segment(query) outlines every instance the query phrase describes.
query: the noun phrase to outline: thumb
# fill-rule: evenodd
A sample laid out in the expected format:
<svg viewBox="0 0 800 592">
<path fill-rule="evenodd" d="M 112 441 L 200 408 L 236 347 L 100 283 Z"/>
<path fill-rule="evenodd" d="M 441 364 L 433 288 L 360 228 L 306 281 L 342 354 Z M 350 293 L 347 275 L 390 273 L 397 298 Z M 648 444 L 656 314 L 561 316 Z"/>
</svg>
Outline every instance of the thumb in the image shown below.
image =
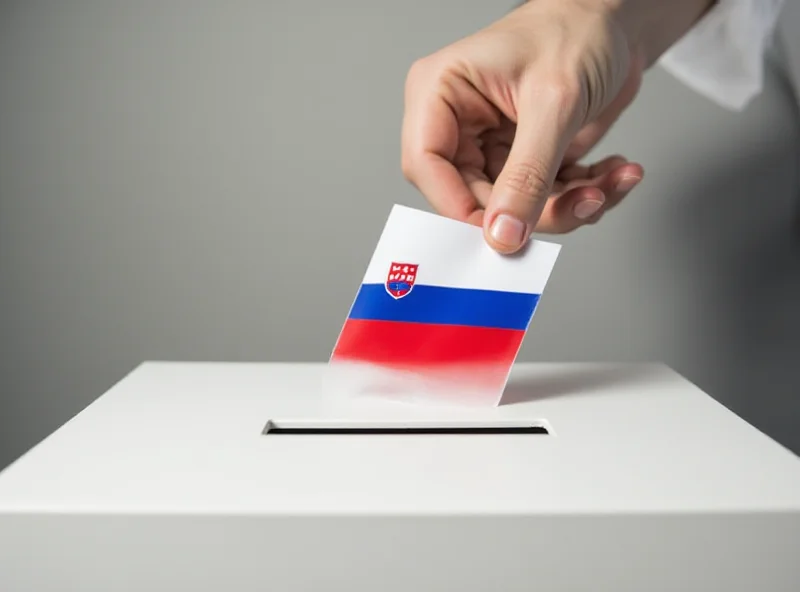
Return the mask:
<svg viewBox="0 0 800 592">
<path fill-rule="evenodd" d="M 565 100 L 562 93 L 551 93 L 558 97 L 528 96 L 524 102 L 524 107 L 520 110 L 514 139 L 506 163 L 494 184 L 491 195 L 485 210 L 484 223 L 485 239 L 491 247 L 502 253 L 515 253 L 525 244 L 541 215 L 550 193 L 570 139 L 569 135 L 574 127 L 576 101 Z"/>
</svg>

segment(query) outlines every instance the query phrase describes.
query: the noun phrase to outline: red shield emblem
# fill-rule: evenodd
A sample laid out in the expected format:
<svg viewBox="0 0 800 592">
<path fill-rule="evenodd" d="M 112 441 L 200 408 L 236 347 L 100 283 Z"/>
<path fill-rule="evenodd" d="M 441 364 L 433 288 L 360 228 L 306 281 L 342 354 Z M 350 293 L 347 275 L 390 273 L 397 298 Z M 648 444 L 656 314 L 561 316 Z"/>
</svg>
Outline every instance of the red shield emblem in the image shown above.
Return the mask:
<svg viewBox="0 0 800 592">
<path fill-rule="evenodd" d="M 390 266 L 385 284 L 386 291 L 394 298 L 398 299 L 407 295 L 412 291 L 417 275 L 418 264 L 392 262 Z"/>
</svg>

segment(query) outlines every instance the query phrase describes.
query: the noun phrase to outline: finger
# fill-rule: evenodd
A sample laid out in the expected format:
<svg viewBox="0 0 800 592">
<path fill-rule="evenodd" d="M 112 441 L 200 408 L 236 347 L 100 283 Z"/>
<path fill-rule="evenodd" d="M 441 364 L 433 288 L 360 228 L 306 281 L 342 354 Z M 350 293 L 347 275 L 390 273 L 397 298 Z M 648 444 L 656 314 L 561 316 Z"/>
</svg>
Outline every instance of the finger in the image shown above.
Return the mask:
<svg viewBox="0 0 800 592">
<path fill-rule="evenodd" d="M 628 162 L 624 157 L 617 155 L 613 155 L 589 166 L 577 164 L 572 164 L 561 169 L 558 174 L 558 180 L 566 182 L 584 180 L 588 180 L 605 174 L 618 167 L 622 166 Z"/>
<path fill-rule="evenodd" d="M 453 163 L 459 142 L 459 125 L 454 112 L 443 99 L 435 93 L 418 94 L 410 83 L 406 96 L 406 110 L 403 120 L 401 137 L 402 143 L 402 168 L 404 175 L 424 196 L 435 210 L 444 216 L 463 221 L 474 220 L 479 204 Z"/>
<path fill-rule="evenodd" d="M 481 205 L 461 174 L 451 162 L 434 154 L 429 153 L 422 156 L 416 170 L 416 179 L 413 183 L 420 191 L 436 212 L 443 216 L 468 223 L 482 225 L 482 209 Z"/>
<path fill-rule="evenodd" d="M 568 135 L 575 122 L 578 104 L 577 97 L 561 92 L 538 92 L 534 89 L 520 96 L 521 109 L 513 143 L 506 162 L 494 185 L 484 219 L 484 234 L 488 244 L 501 253 L 512 253 L 518 251 L 526 241 L 541 215 L 560 165 L 568 140 Z"/>
<path fill-rule="evenodd" d="M 604 206 L 604 211 L 608 211 L 614 207 L 636 187 L 637 187 L 642 180 L 644 175 L 643 167 L 637 163 L 624 163 L 608 172 L 599 176 L 592 180 L 590 184 L 603 192 L 606 197 L 606 202 Z"/>
<path fill-rule="evenodd" d="M 493 144 L 484 148 L 486 155 L 486 172 L 489 179 L 495 181 L 500 175 L 509 155 L 510 149 L 510 145 L 500 144 Z"/>
<path fill-rule="evenodd" d="M 548 203 L 535 230 L 541 233 L 559 234 L 573 231 L 582 226 L 595 223 L 601 219 L 604 214 L 619 204 L 639 183 L 643 177 L 643 168 L 637 164 L 624 164 L 586 185 L 575 187 Z"/>
<path fill-rule="evenodd" d="M 478 205 L 476 208 L 464 221 L 475 226 L 482 227 L 485 213 L 484 207 L 488 201 L 491 191 L 492 185 L 483 172 L 472 169 L 460 169 L 459 171 L 467 186 L 472 193 L 476 198 Z"/>
<path fill-rule="evenodd" d="M 595 186 L 585 186 L 572 189 L 557 198 L 550 201 L 543 211 L 535 230 L 537 233 L 554 234 L 561 234 L 570 232 L 588 223 L 601 215 L 607 200 L 602 191 Z"/>
<path fill-rule="evenodd" d="M 483 209 L 490 199 L 492 188 L 492 184 L 484 172 L 468 168 L 461 168 L 460 172 L 469 189 L 475 197 L 481 209 Z"/>
</svg>

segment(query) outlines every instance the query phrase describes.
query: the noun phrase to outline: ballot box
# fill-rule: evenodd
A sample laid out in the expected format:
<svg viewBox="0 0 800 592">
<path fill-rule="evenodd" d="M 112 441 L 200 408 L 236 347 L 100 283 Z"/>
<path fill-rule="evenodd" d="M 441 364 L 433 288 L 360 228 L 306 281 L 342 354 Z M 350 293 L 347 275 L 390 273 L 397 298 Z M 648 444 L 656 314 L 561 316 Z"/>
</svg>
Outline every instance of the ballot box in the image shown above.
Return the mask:
<svg viewBox="0 0 800 592">
<path fill-rule="evenodd" d="M 0 589 L 4 592 L 276 591 L 421 592 L 640 591 L 799 591 L 800 580 L 800 460 L 667 367 L 661 365 L 517 364 L 500 405 L 484 407 L 404 401 L 401 384 L 391 396 L 345 393 L 326 388 L 326 364 L 145 363 L 0 474 Z"/>
</svg>

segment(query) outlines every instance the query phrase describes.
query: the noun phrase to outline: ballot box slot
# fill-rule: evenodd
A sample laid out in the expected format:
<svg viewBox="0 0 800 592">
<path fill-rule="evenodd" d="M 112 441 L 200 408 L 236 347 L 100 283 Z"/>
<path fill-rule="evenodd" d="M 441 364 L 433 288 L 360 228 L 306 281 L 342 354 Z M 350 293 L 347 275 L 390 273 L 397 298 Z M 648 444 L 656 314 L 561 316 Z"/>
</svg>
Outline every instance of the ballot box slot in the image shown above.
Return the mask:
<svg viewBox="0 0 800 592">
<path fill-rule="evenodd" d="M 289 435 L 446 435 L 549 435 L 549 431 L 542 421 L 520 422 L 365 422 L 299 421 L 268 420 L 261 433 L 268 436 Z"/>
</svg>

